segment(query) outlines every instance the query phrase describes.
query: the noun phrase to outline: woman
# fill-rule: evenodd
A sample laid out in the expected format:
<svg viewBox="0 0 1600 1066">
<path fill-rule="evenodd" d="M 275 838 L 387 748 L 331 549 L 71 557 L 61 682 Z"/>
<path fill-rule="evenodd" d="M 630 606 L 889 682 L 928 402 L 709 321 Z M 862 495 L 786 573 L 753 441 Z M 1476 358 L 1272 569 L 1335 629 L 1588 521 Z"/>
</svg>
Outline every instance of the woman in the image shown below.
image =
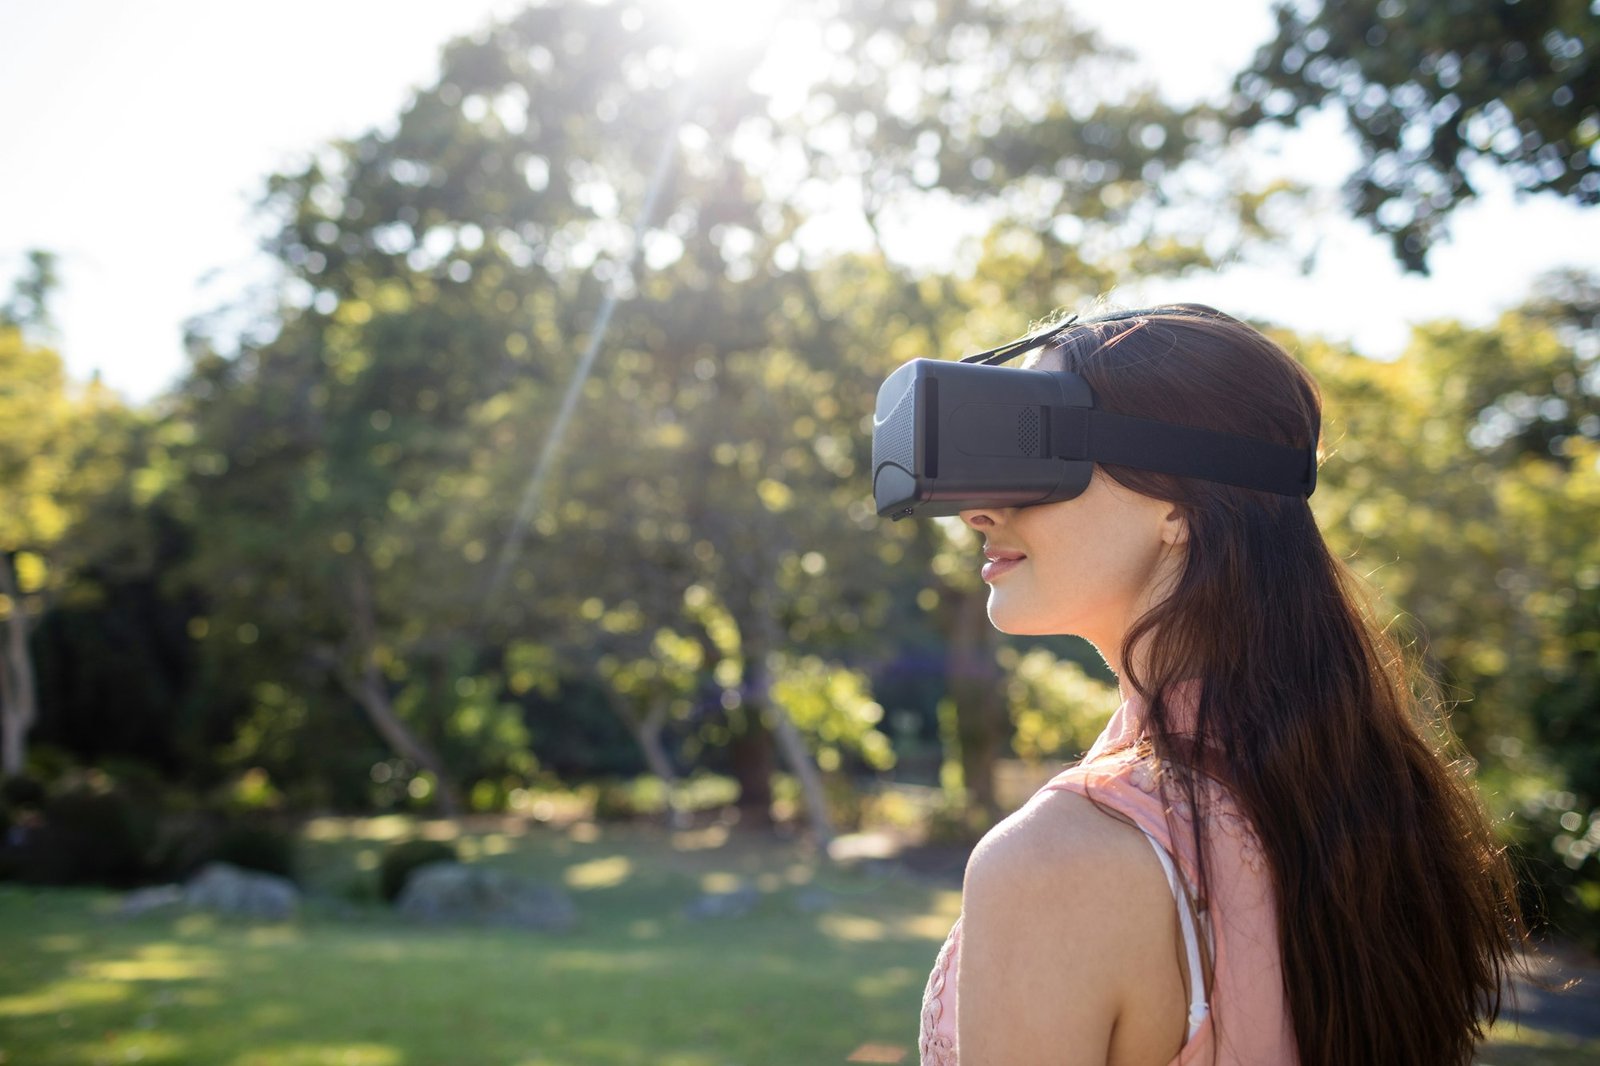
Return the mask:
<svg viewBox="0 0 1600 1066">
<path fill-rule="evenodd" d="M 960 517 L 983 536 L 991 622 L 1004 633 L 1074 633 L 1094 643 L 1118 679 L 1122 703 L 1091 750 L 980 841 L 967 867 L 962 913 L 929 978 L 923 1009 L 922 1063 L 961 1066 L 1235 1064 L 1465 1066 L 1500 1005 L 1502 981 L 1527 940 L 1509 867 L 1469 782 L 1428 740 L 1431 699 L 1367 609 L 1361 583 L 1327 549 L 1306 499 L 1106 464 L 1077 498 L 1035 506 L 970 509 Z M 1315 449 L 1320 431 L 1320 392 L 1307 372 L 1261 333 L 1208 307 L 1177 305 L 1089 320 L 1062 331 L 1032 365 L 1082 375 L 1102 410 Z"/>
</svg>

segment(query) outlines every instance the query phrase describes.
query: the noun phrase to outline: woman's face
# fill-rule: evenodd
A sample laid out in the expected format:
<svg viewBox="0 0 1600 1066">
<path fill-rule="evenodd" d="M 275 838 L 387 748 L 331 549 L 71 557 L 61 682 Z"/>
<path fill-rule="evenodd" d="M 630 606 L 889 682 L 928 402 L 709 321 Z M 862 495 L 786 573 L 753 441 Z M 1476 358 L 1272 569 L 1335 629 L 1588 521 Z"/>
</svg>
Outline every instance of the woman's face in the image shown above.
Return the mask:
<svg viewBox="0 0 1600 1066">
<path fill-rule="evenodd" d="M 1096 467 L 1088 488 L 1074 499 L 1022 508 L 977 509 L 961 512 L 961 519 L 985 536 L 984 580 L 990 584 L 989 617 L 999 631 L 1021 635 L 1072 634 L 1091 640 L 1116 670 L 1123 636 L 1135 620 L 1163 597 L 1181 570 L 1187 531 L 1183 517 L 1172 504 L 1133 493 L 1106 476 Z"/>
</svg>

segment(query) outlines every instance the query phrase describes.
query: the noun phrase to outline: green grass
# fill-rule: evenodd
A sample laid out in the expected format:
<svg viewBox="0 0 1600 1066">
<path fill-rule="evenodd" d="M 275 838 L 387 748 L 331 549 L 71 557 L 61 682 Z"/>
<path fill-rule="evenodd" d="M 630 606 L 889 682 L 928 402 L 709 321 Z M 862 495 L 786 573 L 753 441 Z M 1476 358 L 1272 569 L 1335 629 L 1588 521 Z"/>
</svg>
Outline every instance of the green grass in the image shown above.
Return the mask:
<svg viewBox="0 0 1600 1066">
<path fill-rule="evenodd" d="M 670 838 L 658 829 L 578 826 L 569 831 L 488 832 L 465 835 L 457 843 L 477 860 L 566 885 L 582 915 L 577 930 L 559 935 L 500 930 L 412 928 L 373 906 L 317 903 L 292 924 L 246 924 L 195 914 L 117 918 L 114 893 L 0 888 L 0 1060 L 8 1064 L 186 1063 L 231 1066 L 428 1066 L 434 1064 L 662 1063 L 671 1066 L 843 1062 L 864 1043 L 899 1047 L 913 1063 L 919 999 L 936 948 L 959 909 L 957 892 L 820 866 L 796 845 L 707 831 Z M 384 837 L 408 830 L 404 822 L 311 825 L 304 851 L 312 890 L 349 892 L 376 862 Z M 703 891 L 729 890 L 743 880 L 761 888 L 762 903 L 744 918 L 693 923 L 680 915 L 682 906 Z M 795 893 L 820 887 L 839 900 L 826 914 L 802 913 Z"/>
<path fill-rule="evenodd" d="M 1505 1024 L 1497 1024 L 1490 1033 L 1490 1039 L 1481 1045 L 1477 1058 L 1478 1066 L 1593 1066 L 1600 1061 L 1600 1040 L 1583 1040 Z"/>
<path fill-rule="evenodd" d="M 294 923 L 254 924 L 186 913 L 120 918 L 114 892 L 0 888 L 0 1062 L 8 1066 L 89 1066 L 128 1063 L 228 1066 L 542 1066 L 639 1063 L 685 1066 L 842 1063 L 866 1044 L 913 1064 L 920 992 L 938 945 L 959 910 L 954 889 L 822 865 L 800 845 L 713 829 L 677 835 L 646 826 L 484 824 L 464 834 L 453 824 L 376 819 L 308 825 L 300 854 L 311 901 Z M 361 897 L 374 898 L 378 857 L 388 841 L 417 832 L 455 839 L 464 857 L 566 886 L 580 909 L 580 925 L 566 934 L 410 927 Z M 1600 1046 L 1501 1025 L 1478 1057 L 1481 1066 L 1569 1066 L 1600 1061 Z M 741 882 L 761 888 L 762 903 L 744 918 L 692 923 L 680 909 L 700 892 L 729 890 Z M 804 913 L 796 894 L 821 888 L 837 900 L 825 913 Z"/>
</svg>

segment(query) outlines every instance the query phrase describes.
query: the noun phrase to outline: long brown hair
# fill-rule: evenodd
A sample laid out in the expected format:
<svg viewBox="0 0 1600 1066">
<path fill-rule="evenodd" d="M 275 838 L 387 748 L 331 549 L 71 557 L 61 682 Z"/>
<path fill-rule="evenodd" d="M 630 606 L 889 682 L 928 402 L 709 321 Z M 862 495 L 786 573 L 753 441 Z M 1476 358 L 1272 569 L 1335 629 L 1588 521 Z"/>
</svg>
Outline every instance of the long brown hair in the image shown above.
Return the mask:
<svg viewBox="0 0 1600 1066">
<path fill-rule="evenodd" d="M 1131 490 L 1178 505 L 1188 521 L 1187 559 L 1168 596 L 1132 626 L 1121 649 L 1125 681 L 1146 704 L 1148 744 L 1197 812 L 1203 809 L 1197 771 L 1219 777 L 1257 831 L 1274 877 L 1285 989 L 1302 1066 L 1349 1066 L 1354 1063 L 1465 1066 L 1501 1008 L 1501 986 L 1529 942 L 1510 868 L 1444 718 L 1437 687 L 1375 615 L 1370 588 L 1325 545 L 1308 500 L 1106 464 L 1103 472 Z M 1039 362 L 1083 375 L 1104 410 L 1318 448 L 1322 395 L 1311 375 L 1270 338 L 1211 308 L 1185 303 L 1116 322 L 1088 322 L 1069 331 Z M 1183 680 L 1199 678 L 1198 704 L 1180 736 L 1165 698 Z M 1202 897 L 1208 891 L 1201 815 L 1192 822 Z M 1131 669 L 1141 642 L 1147 652 L 1145 677 Z M 1196 756 L 1209 750 L 1220 756 L 1209 766 Z"/>
</svg>

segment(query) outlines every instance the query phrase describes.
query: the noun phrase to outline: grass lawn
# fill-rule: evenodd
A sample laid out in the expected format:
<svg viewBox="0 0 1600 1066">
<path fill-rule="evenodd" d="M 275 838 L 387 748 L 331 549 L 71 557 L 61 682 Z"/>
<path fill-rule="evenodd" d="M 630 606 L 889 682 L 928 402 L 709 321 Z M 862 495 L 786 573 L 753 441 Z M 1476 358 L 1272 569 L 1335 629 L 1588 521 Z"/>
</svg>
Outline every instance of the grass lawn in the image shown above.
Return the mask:
<svg viewBox="0 0 1600 1066">
<path fill-rule="evenodd" d="M 357 881 L 368 883 L 384 840 L 418 828 L 397 818 L 357 822 L 319 822 L 308 827 L 304 866 L 313 901 L 293 924 L 249 924 L 189 913 L 118 918 L 115 893 L 0 887 L 0 1062 L 43 1066 L 133 1062 L 235 1066 L 426 1066 L 452 1064 L 658 1063 L 667 1066 L 843 1062 L 865 1044 L 899 1049 L 913 1063 L 920 993 L 937 947 L 959 910 L 959 893 L 894 877 L 820 866 L 798 845 L 711 828 L 677 835 L 645 826 L 518 827 L 464 835 L 457 843 L 473 859 L 565 885 L 579 909 L 580 925 L 570 933 L 414 928 L 394 920 L 380 907 L 334 902 Z M 732 890 L 743 881 L 763 891 L 758 908 L 741 918 L 691 922 L 680 911 L 701 892 Z M 824 912 L 806 913 L 797 896 L 827 890 L 835 902 Z M 429 835 L 451 835 L 453 826 L 432 824 Z"/>
<path fill-rule="evenodd" d="M 842 1063 L 850 1060 L 913 1063 L 920 993 L 934 954 L 960 907 L 955 889 L 879 873 L 821 865 L 800 845 L 713 828 L 674 834 L 648 826 L 500 824 L 462 833 L 453 824 L 379 819 L 308 825 L 302 855 L 311 901 L 291 924 L 251 924 L 186 913 L 118 918 L 116 893 L 0 886 L 0 1058 L 6 1066 L 80 1066 L 132 1062 L 216 1066 L 542 1066 L 633 1063 L 690 1066 Z M 387 840 L 416 833 L 455 837 L 466 857 L 566 886 L 577 904 L 581 923 L 566 934 L 407 927 L 378 906 L 347 901 L 374 880 L 377 858 Z M 1600 1043 L 1564 1041 L 1532 1031 L 1501 1029 L 1479 1059 L 1486 1066 L 1566 1066 L 1600 1061 Z M 743 882 L 761 889 L 763 901 L 745 917 L 697 922 L 682 917 L 682 906 L 702 892 L 732 890 Z M 803 896 L 822 890 L 833 900 L 824 912 L 806 911 Z"/>
</svg>

